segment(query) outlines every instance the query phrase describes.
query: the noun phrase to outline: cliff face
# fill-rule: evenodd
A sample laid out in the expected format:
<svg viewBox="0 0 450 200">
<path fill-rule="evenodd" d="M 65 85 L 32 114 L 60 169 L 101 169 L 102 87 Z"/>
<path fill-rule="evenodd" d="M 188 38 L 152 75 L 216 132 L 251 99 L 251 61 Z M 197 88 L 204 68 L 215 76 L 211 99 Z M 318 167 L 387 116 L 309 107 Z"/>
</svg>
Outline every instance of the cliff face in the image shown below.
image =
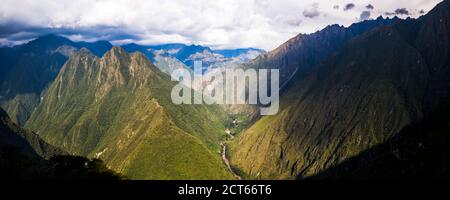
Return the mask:
<svg viewBox="0 0 450 200">
<path fill-rule="evenodd" d="M 398 21 L 393 24 L 376 28 L 350 40 L 343 47 L 316 66 L 302 79 L 297 79 L 281 98 L 281 109 L 278 115 L 263 117 L 246 131 L 242 133 L 233 146 L 232 164 L 252 178 L 302 178 L 318 173 L 393 137 L 405 127 L 421 119 L 439 106 L 447 104 L 450 96 L 448 50 L 449 44 L 448 23 L 448 0 L 440 4 L 426 16 L 417 20 Z"/>
</svg>

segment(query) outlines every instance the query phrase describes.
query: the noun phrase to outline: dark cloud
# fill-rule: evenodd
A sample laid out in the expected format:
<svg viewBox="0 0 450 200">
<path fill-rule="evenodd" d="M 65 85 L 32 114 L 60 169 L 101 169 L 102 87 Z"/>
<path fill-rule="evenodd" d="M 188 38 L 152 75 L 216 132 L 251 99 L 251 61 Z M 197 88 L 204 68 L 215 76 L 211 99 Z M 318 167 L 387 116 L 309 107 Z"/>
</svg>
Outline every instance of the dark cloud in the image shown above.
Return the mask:
<svg viewBox="0 0 450 200">
<path fill-rule="evenodd" d="M 362 21 L 369 19 L 371 15 L 371 12 L 369 11 L 363 11 L 360 15 L 360 16 L 359 20 Z"/>
<path fill-rule="evenodd" d="M 396 9 L 395 12 L 396 14 L 405 15 L 410 15 L 409 11 L 405 8 L 398 8 L 400 9 Z"/>
<path fill-rule="evenodd" d="M 303 11 L 303 15 L 308 18 L 314 18 L 320 15 L 320 13 L 318 9 L 319 8 L 319 4 L 318 3 L 314 3 L 309 6 Z"/>
<path fill-rule="evenodd" d="M 371 4 L 368 4 L 366 7 L 366 9 L 373 10 L 374 8 L 375 7 Z"/>
<path fill-rule="evenodd" d="M 389 15 L 410 15 L 410 11 L 409 13 L 408 9 L 404 8 L 400 8 L 398 9 L 397 9 L 393 12 L 387 12 L 384 14 Z"/>
<path fill-rule="evenodd" d="M 356 6 L 355 5 L 354 3 L 349 3 L 345 5 L 344 10 L 345 11 L 347 11 L 352 9 Z"/>
<path fill-rule="evenodd" d="M 78 37 L 84 40 L 105 40 L 109 41 L 129 39 L 135 40 L 139 40 L 139 38 L 136 34 L 123 32 L 124 28 L 123 27 L 103 26 L 100 25 L 96 26 L 69 28 L 62 27 L 62 28 L 37 27 L 33 26 L 28 26 L 23 24 L 17 23 L 8 23 L 4 24 L 0 24 L 0 39 L 2 38 L 9 41 L 24 41 L 29 40 L 45 35 L 50 34 L 54 34 L 68 36 Z"/>
</svg>

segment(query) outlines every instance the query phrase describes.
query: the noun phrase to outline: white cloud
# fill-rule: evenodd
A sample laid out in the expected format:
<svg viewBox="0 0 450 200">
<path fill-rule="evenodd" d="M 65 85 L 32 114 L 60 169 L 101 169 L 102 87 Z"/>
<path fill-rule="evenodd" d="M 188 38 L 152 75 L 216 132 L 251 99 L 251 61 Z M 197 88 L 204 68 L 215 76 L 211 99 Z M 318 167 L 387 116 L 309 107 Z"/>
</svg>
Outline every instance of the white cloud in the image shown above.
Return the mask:
<svg viewBox="0 0 450 200">
<path fill-rule="evenodd" d="M 73 33 L 73 38 L 106 39 L 119 43 L 133 41 L 144 44 L 151 44 L 175 42 L 192 43 L 207 45 L 217 48 L 244 47 L 257 47 L 269 50 L 274 48 L 299 33 L 309 33 L 320 29 L 330 24 L 348 25 L 359 20 L 361 14 L 369 3 L 376 8 L 370 12 L 372 17 L 400 8 L 410 9 L 413 17 L 419 15 L 420 10 L 428 11 L 441 0 L 353 0 L 348 1 L 340 0 L 279 0 L 275 1 L 263 0 L 173 0 L 166 1 L 160 0 L 81 0 L 77 1 L 69 0 L 2 0 L 0 11 L 0 24 L 20 23 L 24 26 L 52 29 L 71 29 Z M 108 31 L 85 31 L 81 33 L 75 33 L 78 28 L 87 29 L 91 27 L 109 27 Z M 341 9 L 334 9 L 335 4 L 343 8 L 349 3 L 355 4 L 354 8 L 345 12 Z M 9 35 L 0 30 L 0 38 L 4 41 L 10 41 Z M 303 16 L 305 11 L 310 17 Z M 93 35 L 82 35 L 88 33 Z M 125 36 L 134 36 L 129 38 Z"/>
<path fill-rule="evenodd" d="M 319 5 L 318 3 L 314 3 L 309 6 L 303 11 L 303 15 L 308 18 L 314 18 L 320 15 L 320 13 L 318 9 Z"/>
</svg>

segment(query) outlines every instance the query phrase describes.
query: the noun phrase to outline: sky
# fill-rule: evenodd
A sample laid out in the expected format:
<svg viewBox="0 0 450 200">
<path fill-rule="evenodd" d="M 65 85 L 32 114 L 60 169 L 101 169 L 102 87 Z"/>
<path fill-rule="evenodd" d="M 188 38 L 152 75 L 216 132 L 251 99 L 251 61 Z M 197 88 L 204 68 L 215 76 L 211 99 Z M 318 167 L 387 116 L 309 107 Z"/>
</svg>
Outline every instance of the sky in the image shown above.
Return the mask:
<svg viewBox="0 0 450 200">
<path fill-rule="evenodd" d="M 11 46 L 27 42 L 37 37 L 51 33 L 62 35 L 76 41 L 89 41 L 106 40 L 118 45 L 135 42 L 144 45 L 171 43 L 199 44 L 218 49 L 255 47 L 267 50 L 271 50 L 300 33 L 312 33 L 332 24 L 348 26 L 358 21 L 375 18 L 379 16 L 390 17 L 397 16 L 401 18 L 411 17 L 416 18 L 429 11 L 442 0 L 76 0 L 0 0 L 0 46 Z"/>
</svg>

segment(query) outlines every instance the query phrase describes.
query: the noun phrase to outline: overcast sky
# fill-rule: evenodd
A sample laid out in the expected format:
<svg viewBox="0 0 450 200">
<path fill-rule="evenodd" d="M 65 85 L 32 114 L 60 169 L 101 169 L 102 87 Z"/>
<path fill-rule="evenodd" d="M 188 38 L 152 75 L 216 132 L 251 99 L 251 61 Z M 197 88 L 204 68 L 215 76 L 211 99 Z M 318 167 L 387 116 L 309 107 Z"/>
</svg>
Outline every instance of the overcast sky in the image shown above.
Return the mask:
<svg viewBox="0 0 450 200">
<path fill-rule="evenodd" d="M 314 32 L 321 29 L 330 24 L 339 24 L 347 26 L 355 22 L 380 16 L 418 17 L 433 8 L 440 0 L 265 0 L 76 0 L 0 0 L 0 45 L 12 45 L 25 42 L 44 34 L 55 33 L 64 35 L 74 40 L 94 41 L 99 40 L 107 40 L 115 44 L 134 42 L 141 44 L 181 43 L 206 45 L 216 48 L 256 47 L 271 50 L 297 34 Z"/>
</svg>

